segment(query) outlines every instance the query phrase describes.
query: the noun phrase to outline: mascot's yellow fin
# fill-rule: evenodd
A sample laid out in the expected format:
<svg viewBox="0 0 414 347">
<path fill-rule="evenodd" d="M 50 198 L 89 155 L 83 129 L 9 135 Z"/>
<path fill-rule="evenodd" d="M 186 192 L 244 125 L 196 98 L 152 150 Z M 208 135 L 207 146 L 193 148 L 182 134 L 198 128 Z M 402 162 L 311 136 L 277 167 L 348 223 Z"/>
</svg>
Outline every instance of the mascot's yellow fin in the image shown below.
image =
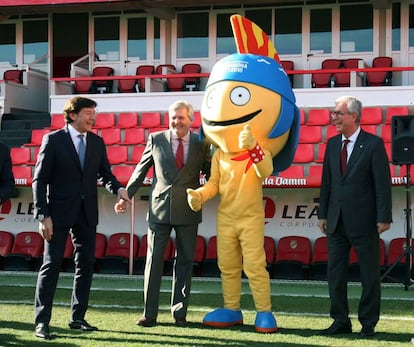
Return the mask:
<svg viewBox="0 0 414 347">
<path fill-rule="evenodd" d="M 278 54 L 273 44 L 269 39 L 266 33 L 258 26 L 253 22 L 242 16 L 238 15 L 232 15 L 230 19 L 234 37 L 236 42 L 238 53 L 245 54 L 249 53 L 257 55 L 267 56 L 274 59 L 278 62 L 280 62 Z"/>
</svg>

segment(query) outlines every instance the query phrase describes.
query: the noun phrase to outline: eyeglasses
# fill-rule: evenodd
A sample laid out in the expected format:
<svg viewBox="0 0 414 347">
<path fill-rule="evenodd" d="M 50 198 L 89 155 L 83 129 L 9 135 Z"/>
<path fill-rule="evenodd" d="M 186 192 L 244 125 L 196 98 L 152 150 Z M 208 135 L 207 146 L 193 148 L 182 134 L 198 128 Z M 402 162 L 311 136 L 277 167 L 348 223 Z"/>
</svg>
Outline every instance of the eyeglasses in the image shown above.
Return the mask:
<svg viewBox="0 0 414 347">
<path fill-rule="evenodd" d="M 332 111 L 331 114 L 331 118 L 340 118 L 344 115 L 347 114 L 351 114 L 350 112 L 346 111 L 347 112 L 336 111 Z"/>
</svg>

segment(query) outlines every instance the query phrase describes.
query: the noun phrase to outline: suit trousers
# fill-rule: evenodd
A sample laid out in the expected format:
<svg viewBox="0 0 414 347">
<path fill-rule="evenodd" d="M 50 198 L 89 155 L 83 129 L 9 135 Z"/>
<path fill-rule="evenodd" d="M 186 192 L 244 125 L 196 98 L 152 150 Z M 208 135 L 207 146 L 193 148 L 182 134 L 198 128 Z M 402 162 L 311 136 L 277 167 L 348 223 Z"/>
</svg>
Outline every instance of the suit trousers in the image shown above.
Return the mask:
<svg viewBox="0 0 414 347">
<path fill-rule="evenodd" d="M 96 226 L 87 226 L 83 207 L 81 209 L 77 223 L 72 228 L 66 227 L 54 227 L 54 233 L 50 242 L 45 242 L 45 246 L 43 263 L 39 271 L 36 288 L 35 299 L 35 324 L 42 323 L 50 324 L 53 301 L 62 264 L 66 240 L 71 230 L 74 247 L 74 253 L 75 271 L 71 303 L 71 320 L 75 320 L 84 319 L 85 314 L 88 306 L 90 289 L 94 270 L 95 258 Z"/>
<path fill-rule="evenodd" d="M 158 313 L 160 289 L 164 266 L 164 257 L 167 244 L 170 237 L 171 230 L 174 228 L 176 235 L 176 255 L 173 265 L 173 270 L 171 304 L 171 313 L 174 318 L 184 318 L 186 317 L 191 287 L 193 260 L 198 229 L 198 224 L 182 225 L 176 225 L 162 224 L 150 222 L 149 225 L 147 239 L 147 252 L 144 276 L 144 316 L 148 318 L 157 318 Z"/>
<path fill-rule="evenodd" d="M 341 215 L 334 233 L 328 235 L 328 281 L 331 306 L 330 313 L 332 318 L 340 323 L 344 323 L 349 322 L 349 310 L 347 294 L 347 277 L 349 266 L 349 255 L 351 246 L 353 246 L 359 258 L 361 282 L 362 282 L 362 292 L 359 303 L 358 312 L 358 318 L 362 326 L 374 328 L 379 319 L 380 309 L 380 263 L 379 236 L 377 232 L 373 230 L 372 232 L 366 231 L 361 235 L 351 233 L 346 230 Z"/>
</svg>

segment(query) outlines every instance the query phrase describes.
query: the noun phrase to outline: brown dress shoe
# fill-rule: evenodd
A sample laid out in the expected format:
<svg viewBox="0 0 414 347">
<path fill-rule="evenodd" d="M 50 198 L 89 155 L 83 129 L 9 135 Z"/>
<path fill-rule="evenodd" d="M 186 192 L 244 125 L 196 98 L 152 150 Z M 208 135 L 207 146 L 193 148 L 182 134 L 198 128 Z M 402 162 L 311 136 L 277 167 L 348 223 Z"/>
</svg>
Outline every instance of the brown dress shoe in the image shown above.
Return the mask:
<svg viewBox="0 0 414 347">
<path fill-rule="evenodd" d="M 136 326 L 137 325 L 145 327 L 152 327 L 156 325 L 156 318 L 142 317 L 136 322 Z"/>
<path fill-rule="evenodd" d="M 184 327 L 187 326 L 187 322 L 185 318 L 175 318 L 175 325 L 180 327 Z"/>
</svg>

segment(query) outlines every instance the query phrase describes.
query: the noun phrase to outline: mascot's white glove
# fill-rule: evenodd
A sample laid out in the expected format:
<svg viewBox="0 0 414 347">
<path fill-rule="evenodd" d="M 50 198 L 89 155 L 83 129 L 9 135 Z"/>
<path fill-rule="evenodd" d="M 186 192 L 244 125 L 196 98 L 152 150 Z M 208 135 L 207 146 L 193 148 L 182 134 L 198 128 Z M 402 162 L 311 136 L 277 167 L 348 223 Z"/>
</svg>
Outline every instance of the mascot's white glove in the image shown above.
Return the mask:
<svg viewBox="0 0 414 347">
<path fill-rule="evenodd" d="M 200 210 L 202 206 L 202 197 L 200 193 L 195 190 L 189 188 L 186 190 L 187 194 L 187 200 L 189 205 L 192 210 L 196 212 Z"/>
<path fill-rule="evenodd" d="M 249 124 L 246 124 L 241 132 L 240 131 L 239 138 L 239 148 L 243 149 L 252 150 L 256 145 L 257 141 L 253 135 Z"/>
</svg>

